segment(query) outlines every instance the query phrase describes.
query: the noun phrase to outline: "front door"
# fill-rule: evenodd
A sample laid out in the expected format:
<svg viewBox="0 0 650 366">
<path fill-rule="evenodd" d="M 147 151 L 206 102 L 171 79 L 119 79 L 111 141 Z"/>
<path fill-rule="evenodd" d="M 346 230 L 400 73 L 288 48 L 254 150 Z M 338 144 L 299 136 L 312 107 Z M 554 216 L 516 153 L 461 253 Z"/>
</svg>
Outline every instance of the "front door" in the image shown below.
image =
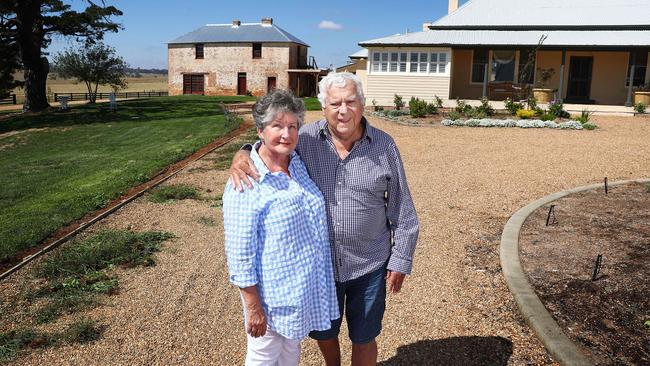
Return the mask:
<svg viewBox="0 0 650 366">
<path fill-rule="evenodd" d="M 246 73 L 238 73 L 237 92 L 238 95 L 245 95 L 247 90 L 246 79 Z"/>
<path fill-rule="evenodd" d="M 572 56 L 570 59 L 569 76 L 566 101 L 575 102 L 590 102 L 590 91 L 592 75 L 593 57 L 577 56 Z"/>
<path fill-rule="evenodd" d="M 267 93 L 271 93 L 272 91 L 276 89 L 276 77 L 268 77 L 267 86 Z"/>
</svg>

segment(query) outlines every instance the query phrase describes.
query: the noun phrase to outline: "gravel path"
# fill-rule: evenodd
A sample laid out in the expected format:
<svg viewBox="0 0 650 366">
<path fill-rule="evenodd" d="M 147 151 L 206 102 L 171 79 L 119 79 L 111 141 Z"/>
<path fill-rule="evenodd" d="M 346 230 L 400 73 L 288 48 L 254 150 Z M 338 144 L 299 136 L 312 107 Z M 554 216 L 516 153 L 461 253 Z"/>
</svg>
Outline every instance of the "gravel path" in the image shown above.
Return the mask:
<svg viewBox="0 0 650 366">
<path fill-rule="evenodd" d="M 400 148 L 421 224 L 421 232 L 412 276 L 408 277 L 402 294 L 389 297 L 383 332 L 379 340 L 379 358 L 383 365 L 550 365 L 554 364 L 529 327 L 523 323 L 500 271 L 498 260 L 499 235 L 510 214 L 532 200 L 563 189 L 599 182 L 606 176 L 612 181 L 650 176 L 650 118 L 593 117 L 600 128 L 594 131 L 571 131 L 543 130 L 430 127 L 410 127 L 370 118 L 372 124 L 392 134 Z M 224 254 L 221 210 L 210 206 L 209 202 L 188 200 L 171 204 L 154 204 L 141 197 L 95 226 L 91 231 L 106 227 L 172 231 L 176 236 L 157 257 L 157 266 L 126 271 L 120 277 L 120 293 L 105 299 L 106 304 L 89 312 L 89 316 L 108 326 L 100 341 L 89 344 L 38 350 L 20 358 L 18 363 L 28 365 L 233 365 L 242 364 L 245 348 L 239 293 L 228 284 Z M 211 154 L 168 182 L 198 186 L 206 196 L 220 195 L 227 177 L 224 172 L 211 169 L 215 155 Z M 303 349 L 302 365 L 321 365 L 322 361 L 313 341 L 305 341 Z M 0 284 L 0 295 L 6 299 L 11 297 L 20 282 L 19 274 Z M 320 112 L 309 112 L 306 120 L 320 119 Z M 217 217 L 212 227 L 200 217 Z M 349 345 L 344 341 L 344 360 L 349 360 Z"/>
</svg>

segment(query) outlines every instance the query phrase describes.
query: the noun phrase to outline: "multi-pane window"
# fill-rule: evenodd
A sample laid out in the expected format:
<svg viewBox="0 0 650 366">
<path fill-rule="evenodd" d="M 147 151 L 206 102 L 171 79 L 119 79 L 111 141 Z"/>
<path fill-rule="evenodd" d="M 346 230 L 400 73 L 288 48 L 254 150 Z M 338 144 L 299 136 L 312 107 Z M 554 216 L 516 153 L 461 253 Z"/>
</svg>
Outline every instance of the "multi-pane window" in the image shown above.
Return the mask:
<svg viewBox="0 0 650 366">
<path fill-rule="evenodd" d="M 449 58 L 448 53 L 444 52 L 431 53 L 423 52 L 394 52 L 373 52 L 371 62 L 371 72 L 411 73 L 447 74 Z"/>
<path fill-rule="evenodd" d="M 399 72 L 406 72 L 407 70 L 407 54 L 406 52 L 402 52 L 401 54 L 400 52 Z"/>
<path fill-rule="evenodd" d="M 447 58 L 447 53 L 430 53 L 429 73 L 438 73 L 443 74 L 446 72 Z"/>
<path fill-rule="evenodd" d="M 488 58 L 488 49 L 476 49 L 473 51 L 472 70 L 471 81 L 474 83 L 481 83 L 484 81 L 484 77 Z"/>
<path fill-rule="evenodd" d="M 258 59 L 262 58 L 262 44 L 260 43 L 253 43 L 252 46 L 252 58 L 254 59 Z"/>
<path fill-rule="evenodd" d="M 399 54 L 396 52 L 394 52 L 390 54 L 390 58 L 389 71 L 392 72 L 397 72 L 398 68 L 398 60 Z"/>
<path fill-rule="evenodd" d="M 195 58 L 198 59 L 203 59 L 204 57 L 204 44 L 195 44 Z"/>
</svg>

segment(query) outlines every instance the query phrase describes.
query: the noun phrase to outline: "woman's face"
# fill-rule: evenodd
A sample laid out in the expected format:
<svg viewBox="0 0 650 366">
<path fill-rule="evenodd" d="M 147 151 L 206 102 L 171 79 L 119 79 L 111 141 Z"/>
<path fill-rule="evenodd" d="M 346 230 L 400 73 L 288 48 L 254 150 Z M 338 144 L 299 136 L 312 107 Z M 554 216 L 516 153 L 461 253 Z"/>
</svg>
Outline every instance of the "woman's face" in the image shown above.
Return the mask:
<svg viewBox="0 0 650 366">
<path fill-rule="evenodd" d="M 274 120 L 268 123 L 263 130 L 258 130 L 258 135 L 264 142 L 265 147 L 272 153 L 278 155 L 290 155 L 294 150 L 297 144 L 298 138 L 298 118 L 294 113 L 288 112 L 277 113 Z"/>
</svg>

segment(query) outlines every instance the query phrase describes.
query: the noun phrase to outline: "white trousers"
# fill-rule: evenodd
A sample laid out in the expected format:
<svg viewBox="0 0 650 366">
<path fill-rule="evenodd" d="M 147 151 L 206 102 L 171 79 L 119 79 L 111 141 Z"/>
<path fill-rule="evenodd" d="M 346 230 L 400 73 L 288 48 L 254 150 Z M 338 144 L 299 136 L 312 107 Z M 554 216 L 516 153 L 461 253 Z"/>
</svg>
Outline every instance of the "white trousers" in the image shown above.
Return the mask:
<svg viewBox="0 0 650 366">
<path fill-rule="evenodd" d="M 286 338 L 276 332 L 267 329 L 266 334 L 261 337 L 255 338 L 247 333 L 247 353 L 245 362 L 245 366 L 291 366 L 298 365 L 300 360 L 300 344 L 301 340 L 295 340 Z"/>
</svg>

